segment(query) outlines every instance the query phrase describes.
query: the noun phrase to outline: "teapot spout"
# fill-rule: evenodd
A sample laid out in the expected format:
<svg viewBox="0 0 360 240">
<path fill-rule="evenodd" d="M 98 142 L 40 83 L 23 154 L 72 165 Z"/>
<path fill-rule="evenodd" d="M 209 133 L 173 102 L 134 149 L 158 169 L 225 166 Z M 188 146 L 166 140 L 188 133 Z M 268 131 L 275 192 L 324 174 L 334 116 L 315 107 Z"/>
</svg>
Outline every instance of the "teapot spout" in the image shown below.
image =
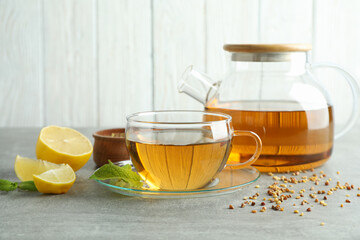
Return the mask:
<svg viewBox="0 0 360 240">
<path fill-rule="evenodd" d="M 212 80 L 210 77 L 205 74 L 194 69 L 195 68 L 191 65 L 187 67 L 180 80 L 178 83 L 178 90 L 180 93 L 184 93 L 188 95 L 201 103 L 205 106 L 210 102 L 217 97 L 219 87 L 221 82 Z"/>
</svg>

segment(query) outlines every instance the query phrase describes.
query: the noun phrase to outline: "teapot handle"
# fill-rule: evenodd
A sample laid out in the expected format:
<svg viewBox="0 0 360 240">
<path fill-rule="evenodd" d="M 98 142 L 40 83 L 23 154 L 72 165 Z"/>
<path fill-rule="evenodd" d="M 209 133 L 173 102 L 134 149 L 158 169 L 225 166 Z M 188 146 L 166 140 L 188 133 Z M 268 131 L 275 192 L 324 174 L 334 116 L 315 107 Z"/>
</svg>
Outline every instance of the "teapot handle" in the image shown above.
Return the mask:
<svg viewBox="0 0 360 240">
<path fill-rule="evenodd" d="M 310 69 L 312 70 L 318 68 L 332 68 L 340 72 L 347 82 L 351 89 L 352 95 L 353 104 L 352 105 L 352 111 L 351 115 L 347 121 L 344 128 L 334 136 L 335 140 L 342 136 L 350 130 L 356 122 L 358 116 L 359 110 L 359 87 L 355 77 L 343 68 L 338 65 L 331 63 L 315 63 L 310 65 Z"/>
</svg>

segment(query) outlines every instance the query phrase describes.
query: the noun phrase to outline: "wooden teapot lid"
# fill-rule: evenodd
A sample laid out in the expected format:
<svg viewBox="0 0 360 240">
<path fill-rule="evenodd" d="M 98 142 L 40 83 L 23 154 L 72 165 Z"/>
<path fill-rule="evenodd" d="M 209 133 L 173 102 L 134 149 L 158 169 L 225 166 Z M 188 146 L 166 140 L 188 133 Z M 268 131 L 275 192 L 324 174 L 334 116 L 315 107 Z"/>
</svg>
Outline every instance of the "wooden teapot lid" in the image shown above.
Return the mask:
<svg viewBox="0 0 360 240">
<path fill-rule="evenodd" d="M 256 53 L 260 53 L 279 52 L 305 52 L 310 51 L 312 47 L 311 44 L 225 44 L 223 47 L 224 50 L 230 52 L 235 52 Z"/>
</svg>

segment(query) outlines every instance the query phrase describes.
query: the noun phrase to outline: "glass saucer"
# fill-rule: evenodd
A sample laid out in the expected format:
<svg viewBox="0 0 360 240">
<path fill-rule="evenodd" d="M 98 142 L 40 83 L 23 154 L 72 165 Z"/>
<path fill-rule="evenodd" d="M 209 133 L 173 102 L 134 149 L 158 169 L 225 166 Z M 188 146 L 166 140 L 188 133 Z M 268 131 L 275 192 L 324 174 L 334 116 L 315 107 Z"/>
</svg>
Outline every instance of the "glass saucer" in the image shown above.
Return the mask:
<svg viewBox="0 0 360 240">
<path fill-rule="evenodd" d="M 255 182 L 260 176 L 260 172 L 255 168 L 250 166 L 243 168 L 226 167 L 217 177 L 217 178 L 208 185 L 202 189 L 177 191 L 173 190 L 158 190 L 145 187 L 134 189 L 136 188 L 129 188 L 121 187 L 109 184 L 107 180 L 102 181 L 98 180 L 95 181 L 112 191 L 123 195 L 139 197 L 146 198 L 186 198 L 205 197 L 221 195 L 235 192 Z M 127 164 L 132 165 L 131 161 L 122 161 L 117 164 L 121 166 Z"/>
</svg>

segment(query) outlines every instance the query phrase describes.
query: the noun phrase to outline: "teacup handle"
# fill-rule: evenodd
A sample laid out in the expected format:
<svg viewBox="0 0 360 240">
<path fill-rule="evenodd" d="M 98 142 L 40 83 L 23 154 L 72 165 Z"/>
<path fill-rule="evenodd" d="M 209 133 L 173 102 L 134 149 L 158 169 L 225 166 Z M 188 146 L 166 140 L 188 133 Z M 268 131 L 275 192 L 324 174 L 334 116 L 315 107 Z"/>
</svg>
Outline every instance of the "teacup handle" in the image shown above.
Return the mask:
<svg viewBox="0 0 360 240">
<path fill-rule="evenodd" d="M 239 130 L 235 130 L 233 134 L 233 136 L 238 137 L 238 136 L 245 137 L 251 137 L 255 140 L 256 146 L 255 152 L 250 159 L 249 158 L 246 162 L 234 164 L 226 164 L 226 166 L 241 166 L 243 167 L 248 166 L 255 162 L 259 157 L 262 149 L 262 142 L 260 138 L 256 133 L 249 131 Z"/>
</svg>

